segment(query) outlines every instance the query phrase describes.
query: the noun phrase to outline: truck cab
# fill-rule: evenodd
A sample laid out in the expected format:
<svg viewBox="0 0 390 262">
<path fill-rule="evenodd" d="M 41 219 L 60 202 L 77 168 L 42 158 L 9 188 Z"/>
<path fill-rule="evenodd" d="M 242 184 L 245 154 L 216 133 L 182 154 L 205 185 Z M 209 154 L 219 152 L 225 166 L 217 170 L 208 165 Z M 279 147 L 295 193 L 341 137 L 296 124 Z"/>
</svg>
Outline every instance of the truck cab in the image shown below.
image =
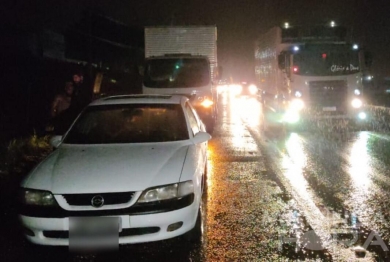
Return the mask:
<svg viewBox="0 0 390 262">
<path fill-rule="evenodd" d="M 217 60 L 217 30 L 216 26 L 155 26 L 155 27 L 145 27 L 145 62 L 143 70 L 143 79 L 142 92 L 145 94 L 179 94 L 189 97 L 199 116 L 205 125 L 209 134 L 213 131 L 217 116 L 217 102 L 218 98 L 217 85 L 219 78 Z"/>
<path fill-rule="evenodd" d="M 265 99 L 264 104 L 268 106 L 271 117 L 274 121 L 289 125 L 299 126 L 303 120 L 314 121 L 324 119 L 337 119 L 358 121 L 363 121 L 367 118 L 364 109 L 363 84 L 363 77 L 367 68 L 364 57 L 364 50 L 359 49 L 358 45 L 353 42 L 347 28 L 333 25 L 329 26 L 323 25 L 319 26 L 285 27 L 287 28 L 275 27 L 267 33 L 259 37 L 256 43 L 255 57 L 256 61 L 256 73 L 258 84 L 263 94 L 268 94 L 269 99 Z"/>
<path fill-rule="evenodd" d="M 163 56 L 146 58 L 143 76 L 143 94 L 178 94 L 187 96 L 210 132 L 213 129 L 216 116 L 217 100 L 216 88 L 214 86 L 211 76 L 209 59 L 205 56 L 199 56 L 188 54 L 167 54 Z"/>
</svg>

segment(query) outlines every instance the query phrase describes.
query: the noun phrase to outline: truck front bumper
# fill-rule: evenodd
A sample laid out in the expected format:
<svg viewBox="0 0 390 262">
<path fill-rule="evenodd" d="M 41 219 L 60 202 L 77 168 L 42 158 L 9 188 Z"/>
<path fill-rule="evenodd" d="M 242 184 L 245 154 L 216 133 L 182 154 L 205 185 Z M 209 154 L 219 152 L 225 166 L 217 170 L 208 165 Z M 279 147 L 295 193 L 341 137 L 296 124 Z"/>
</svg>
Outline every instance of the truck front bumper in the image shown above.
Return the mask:
<svg viewBox="0 0 390 262">
<path fill-rule="evenodd" d="M 315 123 L 324 122 L 345 121 L 357 123 L 366 123 L 370 118 L 368 112 L 362 108 L 355 110 L 351 110 L 347 113 L 337 112 L 324 112 L 312 110 L 307 110 L 307 109 L 300 111 L 285 110 L 275 111 L 267 110 L 269 111 L 264 112 L 265 119 L 269 125 L 279 125 L 296 126 Z"/>
</svg>

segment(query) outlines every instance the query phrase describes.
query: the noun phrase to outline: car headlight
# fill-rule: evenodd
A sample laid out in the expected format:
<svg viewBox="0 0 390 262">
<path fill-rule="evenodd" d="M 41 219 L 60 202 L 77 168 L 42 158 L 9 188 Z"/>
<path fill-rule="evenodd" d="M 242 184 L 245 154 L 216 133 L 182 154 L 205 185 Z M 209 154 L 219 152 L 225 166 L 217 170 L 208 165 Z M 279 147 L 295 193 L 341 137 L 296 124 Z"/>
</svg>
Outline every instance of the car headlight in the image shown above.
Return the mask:
<svg viewBox="0 0 390 262">
<path fill-rule="evenodd" d="M 290 108 L 291 110 L 295 111 L 299 111 L 303 109 L 304 107 L 304 102 L 300 99 L 294 99 L 291 101 Z"/>
<path fill-rule="evenodd" d="M 52 206 L 57 205 L 57 203 L 54 197 L 51 192 L 31 189 L 23 189 L 21 192 L 21 202 L 27 205 L 46 206 Z"/>
<path fill-rule="evenodd" d="M 137 202 L 140 203 L 146 203 L 151 202 L 171 199 L 178 198 L 188 195 L 194 192 L 193 182 L 191 181 L 187 181 L 185 182 L 184 182 L 153 188 L 145 190 L 141 195 Z"/>
<path fill-rule="evenodd" d="M 361 100 L 357 98 L 354 98 L 351 103 L 352 107 L 357 108 L 358 108 L 362 107 L 362 103 L 363 104 Z"/>
</svg>

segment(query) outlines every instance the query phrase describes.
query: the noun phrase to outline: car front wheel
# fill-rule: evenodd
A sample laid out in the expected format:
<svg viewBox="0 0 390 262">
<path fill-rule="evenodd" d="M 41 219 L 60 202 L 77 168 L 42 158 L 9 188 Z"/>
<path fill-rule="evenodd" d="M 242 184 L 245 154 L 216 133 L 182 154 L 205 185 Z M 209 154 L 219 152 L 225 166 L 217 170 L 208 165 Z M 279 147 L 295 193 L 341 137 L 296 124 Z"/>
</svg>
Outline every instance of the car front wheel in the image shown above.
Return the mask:
<svg viewBox="0 0 390 262">
<path fill-rule="evenodd" d="M 197 243 L 201 243 L 202 239 L 203 231 L 203 223 L 202 212 L 202 208 L 200 207 L 198 211 L 196 222 L 194 228 L 192 229 L 184 235 L 185 239 L 190 242 L 195 244 Z"/>
</svg>

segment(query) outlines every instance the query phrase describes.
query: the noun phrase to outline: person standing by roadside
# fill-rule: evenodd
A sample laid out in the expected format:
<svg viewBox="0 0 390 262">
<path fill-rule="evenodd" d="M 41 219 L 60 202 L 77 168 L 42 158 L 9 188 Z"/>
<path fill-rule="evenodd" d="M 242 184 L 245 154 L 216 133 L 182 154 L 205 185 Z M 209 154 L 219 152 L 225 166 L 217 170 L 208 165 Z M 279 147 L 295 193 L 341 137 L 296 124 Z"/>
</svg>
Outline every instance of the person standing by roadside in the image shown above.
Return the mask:
<svg viewBox="0 0 390 262">
<path fill-rule="evenodd" d="M 54 99 L 51 109 L 51 117 L 55 117 L 57 116 L 70 107 L 73 93 L 74 91 L 74 87 L 72 82 L 66 82 L 64 92 L 62 93 L 57 95 Z"/>
<path fill-rule="evenodd" d="M 67 128 L 71 122 L 72 116 L 70 109 L 72 102 L 72 97 L 74 93 L 74 86 L 72 82 L 66 82 L 65 87 L 63 92 L 55 96 L 54 100 L 53 100 L 51 108 L 50 113 L 51 118 L 46 126 L 45 131 L 51 133 L 62 134 Z"/>
<path fill-rule="evenodd" d="M 83 74 L 81 73 L 74 73 L 72 77 L 74 88 L 74 92 L 73 92 L 71 108 L 75 115 L 76 115 L 81 112 L 82 109 L 89 104 L 92 100 L 92 93 L 89 86 L 85 83 Z"/>
<path fill-rule="evenodd" d="M 72 82 L 71 83 L 73 88 L 72 92 L 66 101 L 68 102 L 67 109 L 60 113 L 55 109 L 52 109 L 52 118 L 48 127 L 50 127 L 45 130 L 59 135 L 64 134 L 71 124 L 82 110 L 86 106 L 92 101 L 92 93 L 89 87 L 85 84 L 83 74 L 79 72 L 72 75 Z M 54 102 L 52 107 L 54 108 Z"/>
</svg>

